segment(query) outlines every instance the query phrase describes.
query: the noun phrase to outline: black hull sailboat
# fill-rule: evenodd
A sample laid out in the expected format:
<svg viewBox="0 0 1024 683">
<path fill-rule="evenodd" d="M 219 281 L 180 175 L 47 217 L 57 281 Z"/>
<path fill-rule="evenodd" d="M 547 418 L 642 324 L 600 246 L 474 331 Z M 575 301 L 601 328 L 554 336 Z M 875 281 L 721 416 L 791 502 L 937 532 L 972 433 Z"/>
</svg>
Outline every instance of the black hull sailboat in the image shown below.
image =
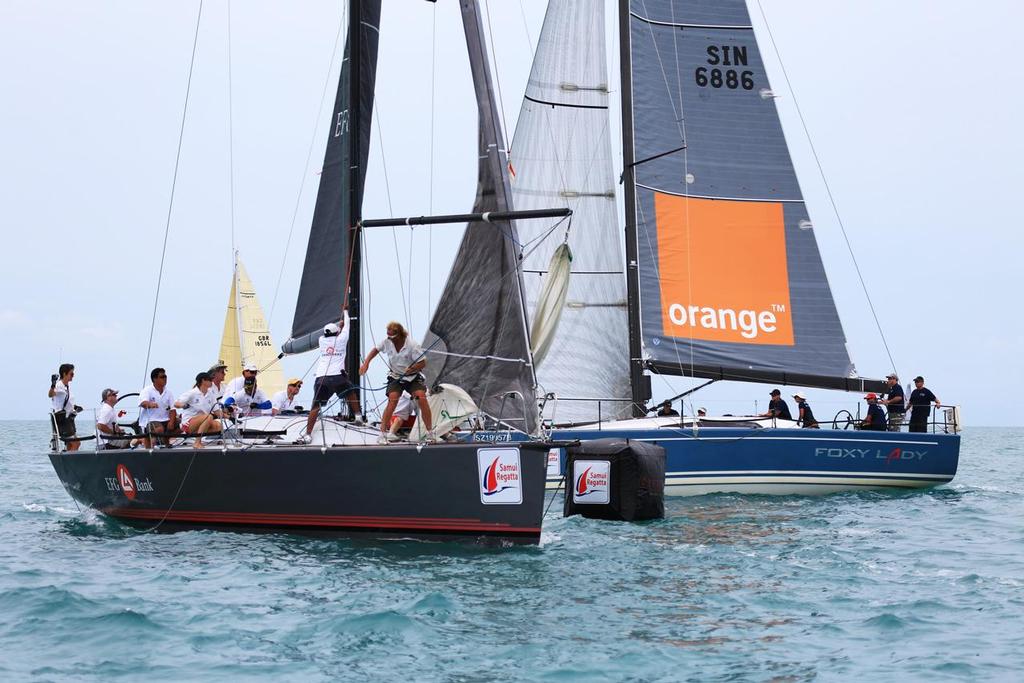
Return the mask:
<svg viewBox="0 0 1024 683">
<path fill-rule="evenodd" d="M 255 446 L 248 448 L 184 448 L 50 453 L 50 460 L 64 487 L 76 501 L 139 530 L 167 532 L 194 529 L 290 533 L 324 536 L 457 540 L 486 543 L 537 544 L 540 538 L 548 445 L 540 443 L 524 443 L 482 448 L 472 444 L 404 445 L 356 447 L 282 446 Z"/>
</svg>

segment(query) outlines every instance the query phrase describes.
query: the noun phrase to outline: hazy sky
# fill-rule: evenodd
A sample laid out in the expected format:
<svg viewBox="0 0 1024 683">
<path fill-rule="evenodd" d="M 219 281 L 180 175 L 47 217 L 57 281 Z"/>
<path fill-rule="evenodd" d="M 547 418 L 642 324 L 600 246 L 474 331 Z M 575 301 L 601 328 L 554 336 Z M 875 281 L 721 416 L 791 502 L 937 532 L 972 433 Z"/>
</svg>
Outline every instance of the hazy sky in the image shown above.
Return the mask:
<svg viewBox="0 0 1024 683">
<path fill-rule="evenodd" d="M 1022 179 L 1022 80 L 1015 62 L 1023 9 L 1019 2 L 992 0 L 973 8 L 946 0 L 823 2 L 760 0 L 795 92 L 787 89 L 755 0 L 750 8 L 854 361 L 861 375 L 881 377 L 891 369 L 794 107 L 799 103 L 903 381 L 920 372 L 944 402 L 962 404 L 967 425 L 1022 425 L 1013 390 L 1024 382 L 1019 353 L 1024 344 L 1019 261 L 1024 241 L 1019 210 L 1012 203 Z M 95 406 L 104 385 L 136 392 L 148 374 L 144 365 L 198 2 L 4 1 L 0 6 L 0 227 L 6 246 L 0 278 L 0 417 L 41 419 L 47 410 L 48 377 L 63 359 L 79 368 L 73 388 L 81 405 Z M 344 2 L 231 1 L 229 117 L 228 0 L 205 0 L 150 365 L 166 366 L 174 391 L 186 390 L 195 372 L 216 360 L 231 276 L 230 140 L 234 134 L 234 239 L 270 318 L 275 343 L 288 336 L 341 56 L 331 57 Z M 476 115 L 456 0 L 385 0 L 378 77 L 378 105 L 364 215 L 368 217 L 467 211 L 475 193 Z M 404 319 L 421 339 L 462 232 L 456 227 L 374 232 L 367 244 L 370 331 L 378 340 L 387 319 Z M 489 0 L 494 58 L 507 125 L 514 127 L 546 3 L 536 0 Z M 715 413 L 763 409 L 770 387 L 720 383 L 694 398 Z M 807 391 L 820 419 L 858 403 L 859 396 Z M 655 397 L 667 397 L 693 380 L 654 378 Z M 285 360 L 286 375 L 303 375 L 315 358 L 302 356 Z M 431 189 L 431 120 L 433 124 L 433 193 Z M 370 383 L 381 384 L 380 364 Z"/>
</svg>

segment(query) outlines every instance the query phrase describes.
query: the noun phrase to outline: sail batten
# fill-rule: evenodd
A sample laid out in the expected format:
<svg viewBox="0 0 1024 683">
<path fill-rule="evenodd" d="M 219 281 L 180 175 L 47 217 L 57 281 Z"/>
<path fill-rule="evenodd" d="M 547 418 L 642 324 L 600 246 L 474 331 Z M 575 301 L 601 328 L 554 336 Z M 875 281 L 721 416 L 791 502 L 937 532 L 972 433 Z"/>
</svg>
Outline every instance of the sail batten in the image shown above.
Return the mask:
<svg viewBox="0 0 1024 683">
<path fill-rule="evenodd" d="M 628 44 L 624 49 L 624 83 L 629 85 L 626 139 L 633 145 L 627 158 L 627 222 L 633 222 L 636 237 L 638 326 L 644 367 L 657 372 L 720 379 L 790 383 L 831 388 L 860 387 L 871 381 L 856 376 L 802 195 L 773 98 L 761 94 L 771 89 L 744 0 L 628 0 L 622 4 Z"/>
</svg>

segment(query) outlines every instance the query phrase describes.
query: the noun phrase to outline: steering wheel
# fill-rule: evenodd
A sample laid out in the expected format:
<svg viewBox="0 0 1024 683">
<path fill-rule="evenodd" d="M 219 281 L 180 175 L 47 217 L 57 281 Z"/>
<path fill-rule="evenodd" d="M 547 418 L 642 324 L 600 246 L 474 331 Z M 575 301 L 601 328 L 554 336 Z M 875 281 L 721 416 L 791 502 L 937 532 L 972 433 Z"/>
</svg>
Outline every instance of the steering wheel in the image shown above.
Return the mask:
<svg viewBox="0 0 1024 683">
<path fill-rule="evenodd" d="M 832 424 L 833 429 L 839 429 L 840 418 L 845 415 L 844 419 L 845 423 L 842 429 L 847 430 L 851 429 L 856 423 L 855 419 L 850 411 L 844 409 L 837 412 L 833 419 Z"/>
</svg>

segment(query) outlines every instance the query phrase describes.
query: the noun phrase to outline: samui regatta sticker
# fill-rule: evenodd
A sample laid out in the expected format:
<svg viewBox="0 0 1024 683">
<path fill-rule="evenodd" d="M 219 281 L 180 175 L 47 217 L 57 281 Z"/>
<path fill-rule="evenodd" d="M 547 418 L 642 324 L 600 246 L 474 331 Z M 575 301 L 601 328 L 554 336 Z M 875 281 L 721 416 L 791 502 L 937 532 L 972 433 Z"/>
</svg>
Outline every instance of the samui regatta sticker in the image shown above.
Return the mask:
<svg viewBox="0 0 1024 683">
<path fill-rule="evenodd" d="M 573 464 L 573 502 L 579 504 L 605 504 L 609 503 L 610 479 L 610 462 L 603 460 L 576 460 Z"/>
<path fill-rule="evenodd" d="M 486 505 L 495 504 L 522 504 L 522 473 L 519 452 L 517 448 L 480 448 L 478 452 L 478 470 L 481 502 Z"/>
</svg>

